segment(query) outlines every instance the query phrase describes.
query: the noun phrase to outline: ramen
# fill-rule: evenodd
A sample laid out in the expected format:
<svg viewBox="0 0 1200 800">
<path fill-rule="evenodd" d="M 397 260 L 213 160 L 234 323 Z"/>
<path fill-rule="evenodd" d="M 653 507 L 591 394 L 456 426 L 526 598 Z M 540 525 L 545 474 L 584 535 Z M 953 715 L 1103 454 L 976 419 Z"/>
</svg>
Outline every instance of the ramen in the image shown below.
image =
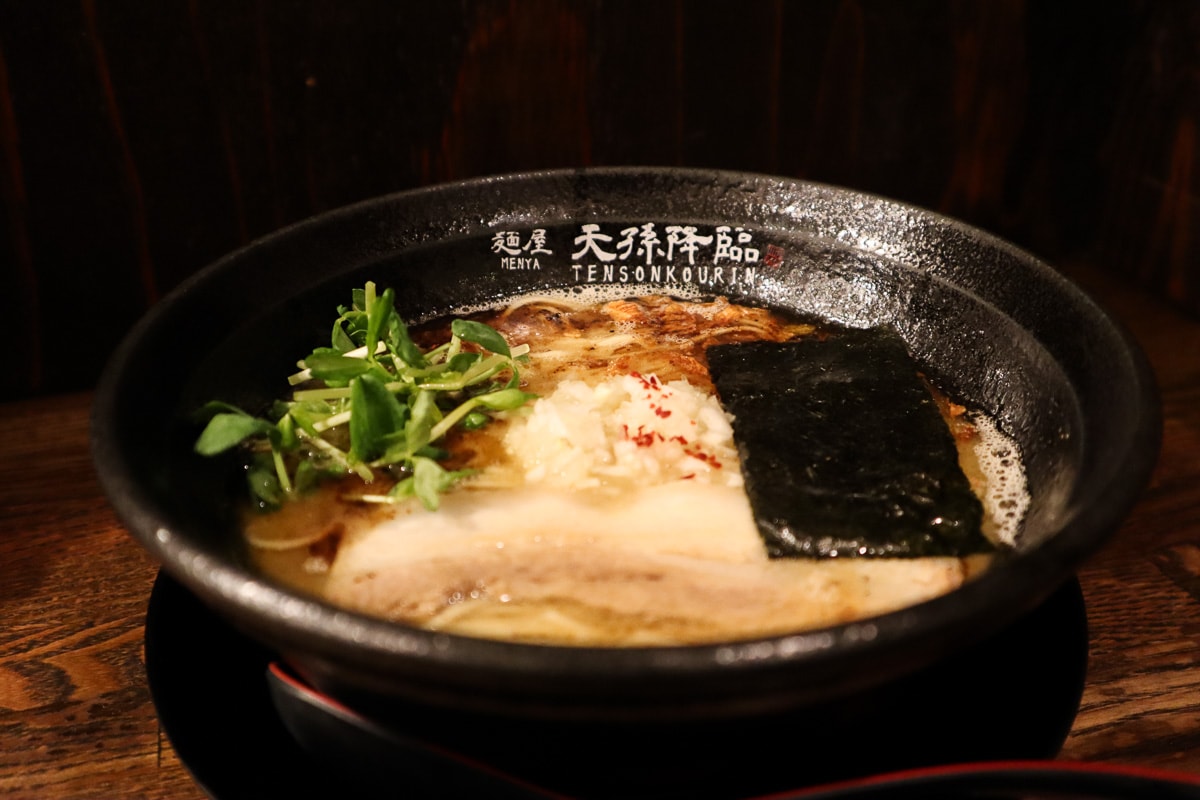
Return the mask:
<svg viewBox="0 0 1200 800">
<path fill-rule="evenodd" d="M 988 566 L 992 552 L 902 558 L 772 558 L 764 545 L 746 489 L 734 426 L 715 389 L 705 354 L 710 347 L 749 342 L 793 342 L 827 335 L 827 331 L 767 310 L 716 299 L 692 300 L 655 296 L 601 300 L 565 295 L 527 298 L 470 316 L 529 354 L 519 371 L 519 389 L 529 401 L 499 412 L 481 427 L 454 426 L 440 443 L 443 469 L 459 478 L 432 508 L 415 497 L 394 501 L 395 475 L 352 476 L 324 482 L 270 514 L 247 510 L 243 527 L 257 565 L 270 577 L 351 610 L 412 625 L 472 636 L 563 645 L 653 646 L 735 640 L 817 628 L 885 613 L 946 594 Z M 1028 499 L 1017 447 L 984 415 L 972 414 L 931 388 L 965 476 L 983 508 L 982 534 L 999 549 L 1012 544 Z M 412 340 L 422 347 L 444 341 L 451 322 L 444 319 L 413 329 Z"/>
</svg>

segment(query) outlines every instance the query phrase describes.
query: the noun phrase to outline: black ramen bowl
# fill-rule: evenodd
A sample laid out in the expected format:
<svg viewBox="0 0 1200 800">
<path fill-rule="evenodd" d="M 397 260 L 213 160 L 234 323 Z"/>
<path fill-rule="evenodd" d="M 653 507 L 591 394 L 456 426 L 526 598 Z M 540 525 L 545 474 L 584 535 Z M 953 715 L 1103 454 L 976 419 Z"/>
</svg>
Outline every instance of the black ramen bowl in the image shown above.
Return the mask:
<svg viewBox="0 0 1200 800">
<path fill-rule="evenodd" d="M 1160 420 L 1152 377 L 1137 347 L 1083 292 L 1033 256 L 984 232 L 918 208 L 837 187 L 764 176 L 700 170 L 617 168 L 560 171 L 492 177 L 395 194 L 326 213 L 262 239 L 199 272 L 155 307 L 133 330 L 110 362 L 94 401 L 93 454 L 103 486 L 126 527 L 167 572 L 234 626 L 271 648 L 315 687 L 362 708 L 414 702 L 457 711 L 546 719 L 663 721 L 760 714 L 852 694 L 929 665 L 1000 629 L 1041 603 L 1116 529 L 1147 481 L 1159 448 Z M 992 415 L 1022 448 L 1032 500 L 1015 552 L 977 579 L 946 596 L 889 614 L 834 627 L 752 640 L 679 647 L 593 648 L 510 643 L 425 631 L 348 612 L 275 584 L 253 571 L 234 520 L 237 502 L 226 463 L 194 455 L 194 410 L 214 397 L 255 409 L 268 403 L 300 354 L 327 342 L 333 309 L 368 279 L 396 289 L 398 311 L 411 322 L 544 289 L 608 284 L 663 293 L 698 290 L 853 326 L 890 325 L 902 334 L 925 373 L 961 402 Z M 664 243 L 670 227 L 692 228 L 702 245 L 645 258 L 616 248 L 626 228 L 655 231 Z"/>
</svg>

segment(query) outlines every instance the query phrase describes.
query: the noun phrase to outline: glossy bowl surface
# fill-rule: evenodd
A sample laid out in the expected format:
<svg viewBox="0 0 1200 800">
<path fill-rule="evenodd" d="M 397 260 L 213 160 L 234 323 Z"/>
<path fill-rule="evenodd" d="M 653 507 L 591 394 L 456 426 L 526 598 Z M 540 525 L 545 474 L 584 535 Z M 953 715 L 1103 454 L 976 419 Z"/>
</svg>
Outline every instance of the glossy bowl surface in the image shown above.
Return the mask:
<svg viewBox="0 0 1200 800">
<path fill-rule="evenodd" d="M 236 626 L 284 654 L 314 685 L 335 696 L 366 704 L 414 701 L 461 710 L 529 716 L 668 720 L 796 707 L 883 683 L 950 654 L 1006 625 L 1050 595 L 1118 526 L 1149 479 L 1161 435 L 1157 394 L 1144 358 L 1129 337 L 1079 289 L 1039 259 L 985 232 L 919 208 L 842 188 L 762 175 L 683 169 L 609 168 L 506 175 L 398 193 L 324 214 L 262 239 L 201 271 L 152 309 L 123 342 L 103 376 L 94 406 L 93 453 L 104 488 L 129 531 L 170 574 Z M 763 639 L 697 646 L 619 649 L 557 647 L 481 640 L 419 630 L 343 611 L 280 587 L 253 572 L 233 522 L 234 498 L 225 464 L 193 455 L 192 411 L 211 398 L 262 408 L 301 353 L 327 341 L 332 310 L 367 279 L 397 289 L 397 308 L 410 322 L 532 291 L 600 285 L 616 291 L 703 292 L 778 307 L 852 326 L 890 324 L 902 334 L 925 372 L 960 401 L 991 414 L 1022 448 L 1033 500 L 1015 554 L 951 595 L 890 614 L 837 627 Z"/>
</svg>

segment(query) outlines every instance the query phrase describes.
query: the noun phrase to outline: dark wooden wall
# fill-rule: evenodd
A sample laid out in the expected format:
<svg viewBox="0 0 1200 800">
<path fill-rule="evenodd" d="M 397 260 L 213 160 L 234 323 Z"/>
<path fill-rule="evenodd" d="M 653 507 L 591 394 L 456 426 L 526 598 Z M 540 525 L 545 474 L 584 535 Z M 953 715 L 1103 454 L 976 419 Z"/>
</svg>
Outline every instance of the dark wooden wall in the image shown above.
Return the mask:
<svg viewBox="0 0 1200 800">
<path fill-rule="evenodd" d="M 1186 1 L 952 0 L 578 0 L 0 0 L 0 317 L 7 342 L 0 379 L 4 398 L 90 387 L 111 349 L 139 315 L 180 280 L 228 251 L 285 224 L 352 201 L 433 182 L 533 168 L 625 164 L 706 166 L 774 173 L 848 185 L 940 210 L 1003 235 L 1051 260 L 1087 258 L 1192 310 L 1200 310 L 1200 167 L 1196 165 L 1200 108 L 1200 3 Z"/>
</svg>

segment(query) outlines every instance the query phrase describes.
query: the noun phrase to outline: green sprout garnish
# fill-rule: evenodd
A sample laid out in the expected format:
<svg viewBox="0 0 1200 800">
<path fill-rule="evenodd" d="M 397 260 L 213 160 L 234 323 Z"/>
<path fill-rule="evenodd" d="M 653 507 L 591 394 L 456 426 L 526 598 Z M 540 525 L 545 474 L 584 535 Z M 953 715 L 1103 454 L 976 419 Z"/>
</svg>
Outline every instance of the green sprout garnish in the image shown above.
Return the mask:
<svg viewBox="0 0 1200 800">
<path fill-rule="evenodd" d="M 368 485 L 384 472 L 397 480 L 387 493 L 363 493 L 354 498 L 364 502 L 397 503 L 415 496 L 429 510 L 437 510 L 440 496 L 472 470 L 446 470 L 441 463 L 450 455 L 435 444 L 456 427 L 470 431 L 488 424 L 497 413 L 517 409 L 536 396 L 520 390 L 518 364 L 527 361 L 528 345 L 511 348 L 499 331 L 467 318 L 452 321 L 450 341 L 426 351 L 416 344 L 394 306 L 394 292 L 390 288 L 378 295 L 375 284 L 371 282 L 353 292 L 351 307 L 339 306 L 329 347 L 319 347 L 297 364 L 300 370 L 287 379 L 293 389 L 290 399 L 277 401 L 267 415 L 255 416 L 225 402 L 208 402 L 199 413 L 208 422 L 194 445 L 197 453 L 210 457 L 240 446 L 249 454 L 246 475 L 252 497 L 262 508 L 276 508 L 328 477 L 356 474 Z"/>
</svg>

